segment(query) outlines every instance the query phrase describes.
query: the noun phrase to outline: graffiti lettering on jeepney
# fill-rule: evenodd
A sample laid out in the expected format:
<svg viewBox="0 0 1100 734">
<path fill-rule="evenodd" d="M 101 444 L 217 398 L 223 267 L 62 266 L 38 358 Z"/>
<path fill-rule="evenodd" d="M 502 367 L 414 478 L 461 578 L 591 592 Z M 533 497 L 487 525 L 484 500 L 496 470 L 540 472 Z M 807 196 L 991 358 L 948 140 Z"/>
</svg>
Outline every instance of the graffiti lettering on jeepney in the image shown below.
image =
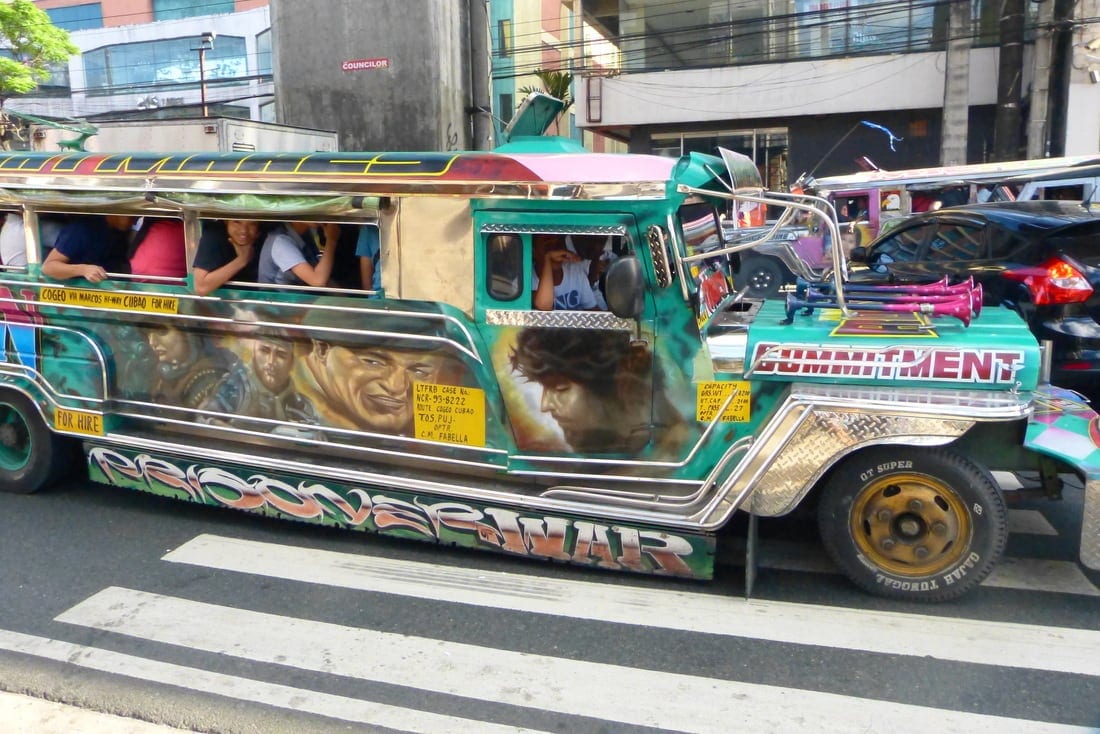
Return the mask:
<svg viewBox="0 0 1100 734">
<path fill-rule="evenodd" d="M 877 380 L 905 380 L 946 381 L 997 384 L 1013 384 L 1017 373 L 1025 366 L 1024 353 L 1017 350 L 965 350 L 926 348 L 895 348 L 860 350 L 820 348 L 761 343 L 756 346 L 753 359 L 756 364 L 753 373 L 757 376 L 769 375 L 862 378 Z"/>
<path fill-rule="evenodd" d="M 482 389 L 417 382 L 414 385 L 415 437 L 421 439 L 476 446 L 485 446 L 485 395 Z"/>
<path fill-rule="evenodd" d="M 689 540 L 666 532 L 562 518 L 524 516 L 510 509 L 488 507 L 483 510 L 458 502 L 408 501 L 359 489 L 346 489 L 346 497 L 319 482 L 304 481 L 294 484 L 256 474 L 245 479 L 218 467 L 205 467 L 191 464 L 184 468 L 172 462 L 142 454 L 132 457 L 105 447 L 93 447 L 87 457 L 94 479 L 118 486 L 131 486 L 162 494 L 171 493 L 194 502 L 280 515 L 302 520 L 325 519 L 333 523 L 382 533 L 404 530 L 421 539 L 452 542 L 456 533 L 495 549 L 510 553 L 647 573 L 690 577 L 694 575 L 687 559 L 695 552 Z M 93 475 L 98 469 L 102 479 Z"/>
</svg>

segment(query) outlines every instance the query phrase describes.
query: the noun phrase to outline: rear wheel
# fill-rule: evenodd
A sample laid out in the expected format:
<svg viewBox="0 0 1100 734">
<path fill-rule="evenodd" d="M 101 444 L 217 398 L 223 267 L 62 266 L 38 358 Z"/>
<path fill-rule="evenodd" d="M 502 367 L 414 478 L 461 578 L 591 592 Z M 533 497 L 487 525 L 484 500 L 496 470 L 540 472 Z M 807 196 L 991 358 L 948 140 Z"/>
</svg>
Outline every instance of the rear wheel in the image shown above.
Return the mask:
<svg viewBox="0 0 1100 734">
<path fill-rule="evenodd" d="M 941 601 L 959 597 L 980 583 L 990 573 L 1004 549 L 1007 538 L 1007 514 L 1003 498 L 989 475 L 964 457 L 944 449 L 882 448 L 862 452 L 845 461 L 831 476 L 821 496 L 818 519 L 821 536 L 827 552 L 853 582 L 870 592 L 886 597 L 916 601 Z"/>
<path fill-rule="evenodd" d="M 2 390 L 0 394 L 0 491 L 23 494 L 37 491 L 45 486 L 60 473 L 67 458 L 61 454 L 62 442 L 46 426 L 39 412 L 27 397 L 12 390 Z"/>
<path fill-rule="evenodd" d="M 779 262 L 769 257 L 754 256 L 743 258 L 739 271 L 735 278 L 735 287 L 740 291 L 748 286 L 747 296 L 755 298 L 770 298 L 776 296 L 784 282 L 784 269 Z"/>
</svg>

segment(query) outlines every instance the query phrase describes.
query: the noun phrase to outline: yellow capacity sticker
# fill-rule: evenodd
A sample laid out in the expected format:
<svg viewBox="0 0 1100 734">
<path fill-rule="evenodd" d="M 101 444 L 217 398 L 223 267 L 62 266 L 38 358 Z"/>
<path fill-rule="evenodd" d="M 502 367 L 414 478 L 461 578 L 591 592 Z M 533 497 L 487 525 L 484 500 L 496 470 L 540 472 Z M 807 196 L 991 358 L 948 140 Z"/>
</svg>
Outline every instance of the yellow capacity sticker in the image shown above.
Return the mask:
<svg viewBox="0 0 1100 734">
<path fill-rule="evenodd" d="M 56 429 L 68 432 L 99 436 L 103 435 L 103 418 L 101 414 L 62 408 L 56 408 L 54 414 L 54 425 Z"/>
<path fill-rule="evenodd" d="M 414 386 L 414 424 L 415 438 L 473 446 L 485 446 L 485 393 L 482 389 L 416 382 Z"/>
<path fill-rule="evenodd" d="M 41 289 L 39 296 L 39 302 L 61 305 L 70 305 L 125 310 L 132 310 L 163 314 L 178 314 L 178 298 L 139 293 L 120 293 L 111 291 L 68 288 L 57 288 L 49 287 Z"/>
<path fill-rule="evenodd" d="M 697 383 L 697 420 L 704 422 L 712 421 L 727 398 L 736 390 L 736 394 L 721 417 L 721 422 L 747 422 L 750 418 L 751 395 L 748 381 L 734 381 L 726 382 L 708 381 Z"/>
</svg>

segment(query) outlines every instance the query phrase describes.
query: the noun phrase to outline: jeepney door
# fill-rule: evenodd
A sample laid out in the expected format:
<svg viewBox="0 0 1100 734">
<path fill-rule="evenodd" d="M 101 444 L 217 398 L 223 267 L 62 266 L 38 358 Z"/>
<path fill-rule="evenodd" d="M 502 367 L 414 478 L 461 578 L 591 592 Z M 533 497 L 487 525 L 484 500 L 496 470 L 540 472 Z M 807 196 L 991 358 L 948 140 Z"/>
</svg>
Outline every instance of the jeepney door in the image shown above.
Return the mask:
<svg viewBox="0 0 1100 734">
<path fill-rule="evenodd" d="M 474 218 L 480 252 L 475 315 L 489 349 L 514 440 L 509 466 L 512 471 L 573 475 L 611 473 L 681 453 L 686 423 L 667 394 L 672 383 L 682 382 L 683 371 L 661 352 L 652 294 L 646 292 L 640 319 L 623 319 L 605 310 L 601 279 L 604 263 L 638 254 L 641 235 L 631 217 L 531 214 L 484 212 Z M 560 274 L 555 274 L 557 302 L 554 310 L 535 309 L 534 298 L 541 262 L 549 256 L 561 261 Z M 651 266 L 647 257 L 640 259 L 652 283 Z M 586 308 L 561 308 L 576 302 Z M 591 307 L 590 296 L 600 304 Z"/>
</svg>

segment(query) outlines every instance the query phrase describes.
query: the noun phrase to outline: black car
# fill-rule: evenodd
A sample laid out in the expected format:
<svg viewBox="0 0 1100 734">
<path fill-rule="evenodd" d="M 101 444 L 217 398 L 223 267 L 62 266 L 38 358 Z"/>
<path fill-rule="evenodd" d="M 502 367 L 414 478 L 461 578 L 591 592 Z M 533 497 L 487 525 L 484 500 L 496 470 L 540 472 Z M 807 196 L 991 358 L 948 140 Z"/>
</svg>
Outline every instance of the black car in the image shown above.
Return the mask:
<svg viewBox="0 0 1100 734">
<path fill-rule="evenodd" d="M 1096 405 L 1100 394 L 1100 207 L 1065 201 L 1025 201 L 966 205 L 913 215 L 865 247 L 852 249 L 852 282 L 928 283 L 948 275 L 953 283 L 971 277 L 982 285 L 984 305 L 1005 305 L 1020 313 L 1038 339 L 1052 341 L 1052 383 L 1080 391 Z"/>
</svg>

